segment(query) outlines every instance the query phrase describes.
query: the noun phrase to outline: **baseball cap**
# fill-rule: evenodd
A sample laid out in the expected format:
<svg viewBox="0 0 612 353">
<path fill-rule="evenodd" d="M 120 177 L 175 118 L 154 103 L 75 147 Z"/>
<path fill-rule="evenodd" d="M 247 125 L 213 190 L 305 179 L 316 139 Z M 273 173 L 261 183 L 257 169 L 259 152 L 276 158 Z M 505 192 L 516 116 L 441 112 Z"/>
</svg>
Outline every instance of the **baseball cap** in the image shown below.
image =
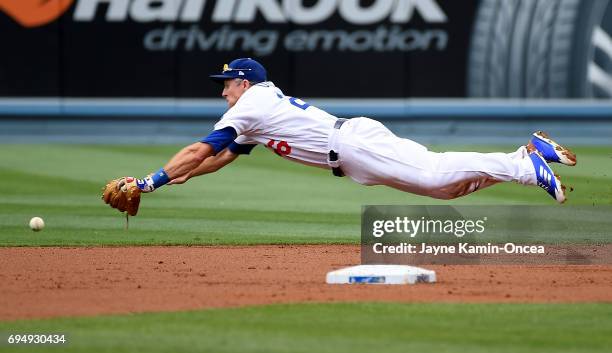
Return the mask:
<svg viewBox="0 0 612 353">
<path fill-rule="evenodd" d="M 222 82 L 228 79 L 240 78 L 245 79 L 253 83 L 263 82 L 267 81 L 267 73 L 264 67 L 258 62 L 250 58 L 240 58 L 234 60 L 228 64 L 224 65 L 222 73 L 215 75 L 211 75 L 208 77 L 217 82 Z"/>
</svg>

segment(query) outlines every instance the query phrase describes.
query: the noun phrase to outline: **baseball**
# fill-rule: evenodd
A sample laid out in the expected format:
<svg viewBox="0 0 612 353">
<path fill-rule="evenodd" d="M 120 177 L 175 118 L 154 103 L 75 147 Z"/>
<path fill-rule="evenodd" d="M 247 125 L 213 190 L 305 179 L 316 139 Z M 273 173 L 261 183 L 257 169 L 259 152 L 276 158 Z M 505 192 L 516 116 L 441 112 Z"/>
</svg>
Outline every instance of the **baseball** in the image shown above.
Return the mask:
<svg viewBox="0 0 612 353">
<path fill-rule="evenodd" d="M 39 231 L 43 229 L 45 225 L 43 219 L 39 217 L 33 217 L 29 222 L 29 227 L 34 231 Z"/>
</svg>

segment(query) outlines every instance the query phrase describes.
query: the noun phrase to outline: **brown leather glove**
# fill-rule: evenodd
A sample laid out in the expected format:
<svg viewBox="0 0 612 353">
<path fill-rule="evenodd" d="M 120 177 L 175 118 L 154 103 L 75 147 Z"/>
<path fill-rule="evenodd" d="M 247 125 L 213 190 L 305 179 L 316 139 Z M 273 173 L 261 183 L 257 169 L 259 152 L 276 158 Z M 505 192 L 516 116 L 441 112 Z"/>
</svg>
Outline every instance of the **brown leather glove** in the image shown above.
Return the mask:
<svg viewBox="0 0 612 353">
<path fill-rule="evenodd" d="M 137 214 L 139 206 L 141 190 L 136 183 L 136 179 L 132 177 L 122 177 L 124 178 L 115 179 L 107 183 L 103 190 L 102 198 L 106 204 L 109 204 L 112 208 L 116 208 L 121 212 L 127 211 L 128 215 L 133 216 Z"/>
</svg>

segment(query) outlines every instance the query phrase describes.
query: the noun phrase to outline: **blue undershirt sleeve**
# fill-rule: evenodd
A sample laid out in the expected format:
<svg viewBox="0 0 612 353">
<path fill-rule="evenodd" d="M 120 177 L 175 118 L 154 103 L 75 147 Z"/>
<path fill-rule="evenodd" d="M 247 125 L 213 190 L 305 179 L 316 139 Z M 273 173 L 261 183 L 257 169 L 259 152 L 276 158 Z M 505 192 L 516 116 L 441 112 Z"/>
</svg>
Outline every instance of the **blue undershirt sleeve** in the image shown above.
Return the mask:
<svg viewBox="0 0 612 353">
<path fill-rule="evenodd" d="M 212 146 L 215 153 L 216 154 L 224 149 L 230 145 L 238 135 L 233 127 L 225 127 L 225 128 L 213 131 L 206 137 L 201 140 L 201 142 L 206 143 Z"/>
</svg>

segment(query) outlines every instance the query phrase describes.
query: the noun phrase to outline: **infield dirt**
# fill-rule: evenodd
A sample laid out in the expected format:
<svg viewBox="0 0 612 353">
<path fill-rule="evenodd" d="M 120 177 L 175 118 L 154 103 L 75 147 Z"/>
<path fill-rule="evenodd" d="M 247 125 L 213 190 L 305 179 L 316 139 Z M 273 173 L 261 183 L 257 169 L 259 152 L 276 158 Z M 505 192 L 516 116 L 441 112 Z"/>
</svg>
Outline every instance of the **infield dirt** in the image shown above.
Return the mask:
<svg viewBox="0 0 612 353">
<path fill-rule="evenodd" d="M 425 266 L 437 272 L 438 283 L 398 286 L 348 285 L 325 285 L 325 276 L 328 271 L 360 263 L 360 246 L 334 245 L 280 246 L 153 247 L 32 248 L 28 247 L 0 248 L 0 320 L 180 310 L 294 302 L 366 301 L 427 302 L 612 302 L 612 265 L 532 266 L 506 265 L 475 265 Z"/>
</svg>

